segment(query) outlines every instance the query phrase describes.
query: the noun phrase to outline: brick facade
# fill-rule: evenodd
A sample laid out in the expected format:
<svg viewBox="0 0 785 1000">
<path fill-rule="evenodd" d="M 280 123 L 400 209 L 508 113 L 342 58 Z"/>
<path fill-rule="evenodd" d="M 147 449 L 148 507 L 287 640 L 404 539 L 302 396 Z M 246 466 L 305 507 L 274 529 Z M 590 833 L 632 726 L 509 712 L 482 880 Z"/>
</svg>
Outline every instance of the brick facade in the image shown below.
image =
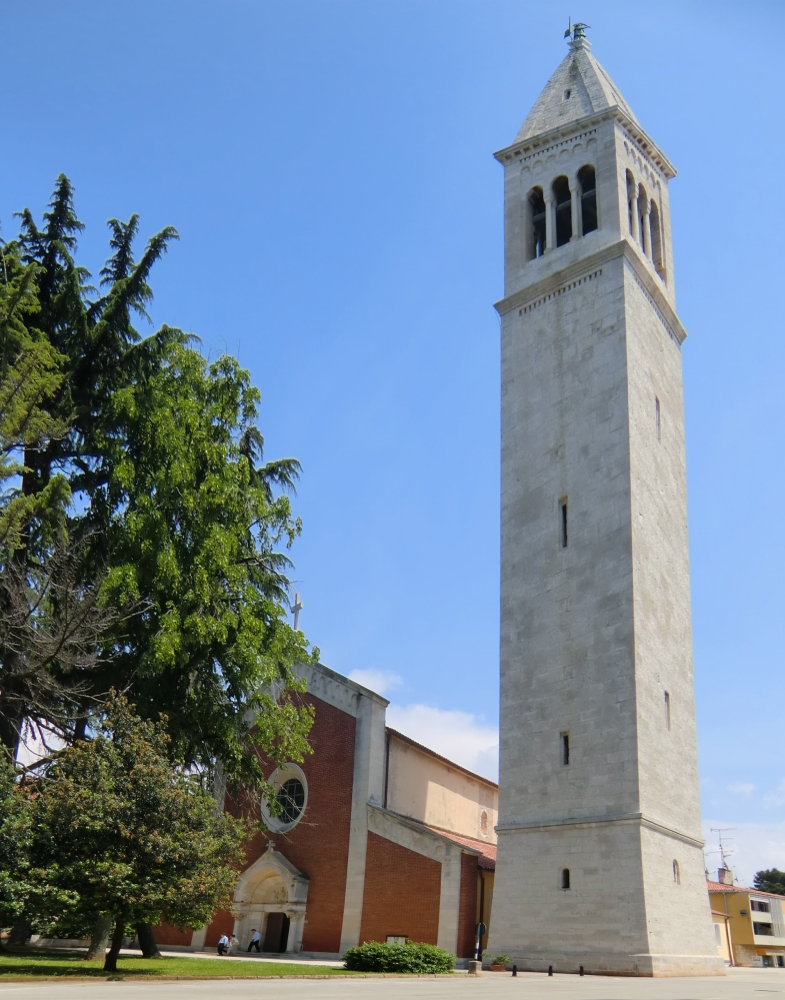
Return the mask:
<svg viewBox="0 0 785 1000">
<path fill-rule="evenodd" d="M 299 823 L 288 833 L 265 832 L 254 837 L 247 851 L 247 865 L 251 864 L 265 852 L 269 842 L 310 880 L 302 945 L 304 951 L 337 953 L 340 949 L 349 844 L 356 722 L 352 716 L 308 694 L 301 694 L 298 699 L 315 707 L 315 720 L 308 739 L 313 751 L 301 764 L 308 786 L 308 798 L 305 811 Z M 207 943 L 211 943 L 215 921 L 208 931 Z M 227 800 L 227 809 L 235 812 L 235 805 Z"/>
<path fill-rule="evenodd" d="M 220 936 L 224 934 L 230 937 L 233 932 L 234 926 L 234 917 L 228 910 L 220 910 L 215 913 L 206 933 L 205 946 L 210 947 L 216 947 Z M 156 929 L 156 938 L 158 941 L 158 929 Z"/>
<path fill-rule="evenodd" d="M 155 927 L 154 932 L 155 941 L 160 946 L 190 946 L 193 934 L 191 930 L 183 930 L 165 923 Z"/>
<path fill-rule="evenodd" d="M 389 841 L 369 831 L 360 941 L 385 941 L 388 934 L 404 935 L 413 941 L 437 944 L 441 885 L 441 864 Z"/>
<path fill-rule="evenodd" d="M 461 854 L 461 879 L 459 913 L 459 924 L 457 950 L 457 956 L 461 958 L 473 958 L 475 949 L 475 931 L 477 911 L 478 861 L 477 855 Z"/>
</svg>

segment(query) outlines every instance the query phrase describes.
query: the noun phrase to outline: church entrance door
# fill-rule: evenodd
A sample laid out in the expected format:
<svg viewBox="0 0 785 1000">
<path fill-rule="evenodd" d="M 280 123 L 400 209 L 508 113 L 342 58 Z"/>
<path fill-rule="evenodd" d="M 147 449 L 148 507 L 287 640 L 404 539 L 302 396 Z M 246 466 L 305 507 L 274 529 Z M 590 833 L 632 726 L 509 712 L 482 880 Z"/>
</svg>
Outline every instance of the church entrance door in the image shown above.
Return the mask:
<svg viewBox="0 0 785 1000">
<path fill-rule="evenodd" d="M 289 933 L 290 921 L 289 917 L 283 912 L 270 912 L 267 917 L 267 921 L 263 947 L 263 951 L 279 953 L 284 952 L 287 946 Z"/>
</svg>

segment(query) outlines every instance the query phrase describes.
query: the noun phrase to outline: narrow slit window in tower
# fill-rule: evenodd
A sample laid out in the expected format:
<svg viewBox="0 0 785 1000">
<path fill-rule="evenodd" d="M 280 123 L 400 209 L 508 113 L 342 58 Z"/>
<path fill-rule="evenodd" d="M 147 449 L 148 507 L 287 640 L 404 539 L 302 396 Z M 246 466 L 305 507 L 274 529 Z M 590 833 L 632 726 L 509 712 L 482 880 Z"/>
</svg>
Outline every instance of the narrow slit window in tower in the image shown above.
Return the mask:
<svg viewBox="0 0 785 1000">
<path fill-rule="evenodd" d="M 561 870 L 561 888 L 564 890 L 570 890 L 570 871 L 567 867 Z"/>
<path fill-rule="evenodd" d="M 666 727 L 669 731 L 671 728 L 670 696 L 668 691 L 664 691 L 664 701 L 665 719 Z"/>
<path fill-rule="evenodd" d="M 659 398 L 655 396 L 655 412 L 656 428 L 657 440 L 661 442 L 661 406 Z"/>
<path fill-rule="evenodd" d="M 542 188 L 536 187 L 528 194 L 528 210 L 530 214 L 530 245 L 527 249 L 527 261 L 541 257 L 545 251 L 546 243 L 546 209 Z"/>
<path fill-rule="evenodd" d="M 563 766 L 568 766 L 570 763 L 570 755 L 569 734 L 565 732 L 560 734 L 561 744 L 561 761 Z"/>
<path fill-rule="evenodd" d="M 680 869 L 678 861 L 674 859 L 672 863 L 673 876 L 673 880 L 675 884 L 680 884 Z"/>
<path fill-rule="evenodd" d="M 560 519 L 561 543 L 563 548 L 567 547 L 568 541 L 568 524 L 567 501 L 566 497 L 560 501 Z"/>
<path fill-rule="evenodd" d="M 559 247 L 569 242 L 572 236 L 572 218 L 571 195 L 567 176 L 559 176 L 553 183 L 552 188 L 555 201 L 556 227 L 556 246 Z"/>
<path fill-rule="evenodd" d="M 598 229 L 597 199 L 596 192 L 596 180 L 594 167 L 590 165 L 585 165 L 578 172 L 578 178 L 581 188 L 582 233 L 586 235 L 587 233 Z"/>
</svg>

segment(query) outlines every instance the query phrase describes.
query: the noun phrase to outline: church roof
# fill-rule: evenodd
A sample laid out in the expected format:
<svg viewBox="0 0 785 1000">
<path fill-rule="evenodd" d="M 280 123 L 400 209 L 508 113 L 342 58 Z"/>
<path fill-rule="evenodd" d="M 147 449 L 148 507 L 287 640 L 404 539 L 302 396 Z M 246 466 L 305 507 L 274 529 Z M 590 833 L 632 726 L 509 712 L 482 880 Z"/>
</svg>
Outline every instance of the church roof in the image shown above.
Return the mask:
<svg viewBox="0 0 785 1000">
<path fill-rule="evenodd" d="M 497 854 L 497 845 L 482 841 L 429 825 L 423 824 L 428 829 L 462 846 L 467 847 L 478 852 L 480 856 L 478 862 L 480 868 L 491 871 L 495 870 Z"/>
<path fill-rule="evenodd" d="M 637 125 L 637 120 L 618 89 L 604 69 L 591 53 L 586 39 L 579 39 L 570 43 L 570 50 L 558 67 L 535 102 L 516 136 L 514 144 L 610 108 L 617 106 Z"/>
</svg>

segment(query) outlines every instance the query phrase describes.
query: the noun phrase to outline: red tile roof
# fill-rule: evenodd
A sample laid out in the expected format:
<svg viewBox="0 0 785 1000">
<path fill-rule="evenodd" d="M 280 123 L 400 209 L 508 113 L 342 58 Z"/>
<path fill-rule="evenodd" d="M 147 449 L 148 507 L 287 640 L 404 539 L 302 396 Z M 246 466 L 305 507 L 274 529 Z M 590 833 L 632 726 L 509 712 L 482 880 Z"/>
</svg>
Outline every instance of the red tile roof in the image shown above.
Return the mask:
<svg viewBox="0 0 785 1000">
<path fill-rule="evenodd" d="M 785 895 L 772 893 L 752 888 L 734 885 L 728 885 L 707 879 L 707 887 L 709 892 L 722 892 L 731 893 L 735 892 L 750 893 L 757 895 L 769 896 L 773 898 L 785 899 Z"/>
<path fill-rule="evenodd" d="M 494 871 L 496 866 L 497 845 L 464 836 L 425 824 L 423 824 L 428 829 L 461 845 L 480 852 L 478 863 L 479 867 L 485 870 Z"/>
</svg>

